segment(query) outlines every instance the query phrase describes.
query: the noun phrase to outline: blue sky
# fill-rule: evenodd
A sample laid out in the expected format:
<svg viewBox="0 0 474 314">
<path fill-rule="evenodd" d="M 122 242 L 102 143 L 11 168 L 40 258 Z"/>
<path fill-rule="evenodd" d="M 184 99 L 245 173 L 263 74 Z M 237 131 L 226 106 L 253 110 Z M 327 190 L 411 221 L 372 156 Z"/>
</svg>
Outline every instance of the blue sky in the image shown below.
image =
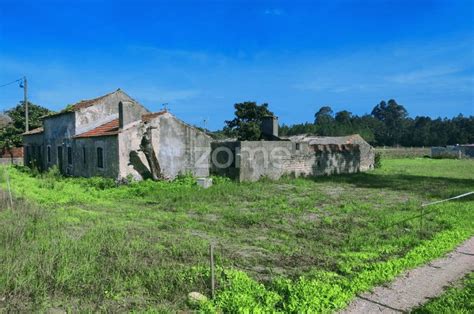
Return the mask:
<svg viewBox="0 0 474 314">
<path fill-rule="evenodd" d="M 313 121 L 313 114 L 323 105 L 329 105 L 336 111 L 346 109 L 356 114 L 369 113 L 380 100 L 393 98 L 406 107 L 411 115 L 447 116 L 474 115 L 474 1 L 347 1 L 87 1 L 42 1 L 0 0 L 0 85 L 25 75 L 29 78 L 30 101 L 57 110 L 82 99 L 93 98 L 120 88 L 152 110 L 159 110 L 165 102 L 174 114 L 188 122 L 202 126 L 205 118 L 211 130 L 223 127 L 224 120 L 233 118 L 233 103 L 249 100 L 268 103 L 284 124 Z M 22 97 L 22 90 L 12 85 L 0 88 L 0 110 L 14 106 Z"/>
</svg>

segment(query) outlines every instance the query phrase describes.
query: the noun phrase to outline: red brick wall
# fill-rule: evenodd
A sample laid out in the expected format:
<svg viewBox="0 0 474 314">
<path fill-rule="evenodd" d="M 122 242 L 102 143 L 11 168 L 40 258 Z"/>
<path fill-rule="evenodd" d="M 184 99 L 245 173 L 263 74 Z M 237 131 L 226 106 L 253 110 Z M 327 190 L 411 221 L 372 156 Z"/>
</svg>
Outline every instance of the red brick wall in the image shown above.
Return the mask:
<svg viewBox="0 0 474 314">
<path fill-rule="evenodd" d="M 10 157 L 17 158 L 22 158 L 23 156 L 23 147 L 14 147 L 9 150 L 4 148 L 0 153 L 0 158 L 12 158 Z"/>
</svg>

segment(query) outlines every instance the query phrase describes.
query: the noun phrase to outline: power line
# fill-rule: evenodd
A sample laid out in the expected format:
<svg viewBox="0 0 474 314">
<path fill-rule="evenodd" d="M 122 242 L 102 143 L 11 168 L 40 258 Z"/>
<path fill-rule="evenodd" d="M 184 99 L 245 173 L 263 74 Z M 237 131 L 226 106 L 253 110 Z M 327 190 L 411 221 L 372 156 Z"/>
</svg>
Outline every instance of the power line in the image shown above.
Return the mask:
<svg viewBox="0 0 474 314">
<path fill-rule="evenodd" d="M 28 132 L 29 130 L 29 116 L 28 107 L 27 88 L 27 80 L 26 76 L 22 78 L 20 78 L 18 79 L 2 85 L 0 85 L 0 87 L 4 87 L 12 84 L 18 82 L 20 82 L 20 86 L 19 87 L 24 89 L 24 97 L 25 117 L 25 132 Z"/>
<path fill-rule="evenodd" d="M 11 82 L 1 85 L 0 86 L 1 87 L 7 86 L 12 84 L 23 80 L 23 78 L 22 78 L 15 80 Z"/>
</svg>

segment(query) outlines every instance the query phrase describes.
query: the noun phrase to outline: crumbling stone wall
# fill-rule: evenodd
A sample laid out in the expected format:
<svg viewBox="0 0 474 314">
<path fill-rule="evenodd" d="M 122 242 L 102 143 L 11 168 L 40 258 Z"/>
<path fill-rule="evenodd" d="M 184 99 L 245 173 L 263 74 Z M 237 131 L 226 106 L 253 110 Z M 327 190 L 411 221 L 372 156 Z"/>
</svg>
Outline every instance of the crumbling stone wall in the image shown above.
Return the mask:
<svg viewBox="0 0 474 314">
<path fill-rule="evenodd" d="M 140 144 L 144 133 L 149 127 L 151 132 L 151 140 L 161 168 L 163 177 L 167 179 L 175 178 L 178 174 L 190 173 L 196 176 L 209 176 L 209 158 L 212 140 L 210 136 L 176 118 L 169 113 L 165 113 L 156 117 L 145 123 L 141 121 L 120 132 L 119 135 L 119 152 L 120 166 L 119 177 L 124 178 L 130 175 L 136 179 L 145 179 L 151 177 L 149 166 L 144 154 L 140 149 Z"/>
<path fill-rule="evenodd" d="M 311 145 L 306 142 L 297 143 L 288 141 L 244 141 L 240 142 L 217 142 L 212 144 L 212 173 L 220 175 L 228 176 L 239 181 L 256 181 L 263 177 L 277 179 L 284 175 L 303 176 L 318 176 L 345 173 L 352 173 L 361 171 L 361 158 L 359 146 L 351 144 L 339 145 Z M 230 158 L 234 160 L 226 167 L 216 167 L 216 157 L 219 164 L 225 164 Z M 230 149 L 233 154 L 225 154 L 226 149 Z M 220 154 L 216 154 L 217 149 L 221 150 Z"/>
<path fill-rule="evenodd" d="M 290 173 L 292 169 L 289 169 L 289 167 L 295 148 L 295 144 L 289 141 L 242 141 L 240 144 L 240 151 L 237 155 L 236 165 L 239 165 L 239 181 L 256 181 L 263 177 L 266 177 L 274 180 L 280 178 L 282 175 Z"/>
<path fill-rule="evenodd" d="M 330 144 L 328 145 L 311 145 L 310 147 L 314 150 L 316 158 L 316 162 L 313 167 L 313 175 L 328 175 L 346 173 L 352 173 L 369 170 L 362 165 L 360 146 L 356 144 Z"/>
<path fill-rule="evenodd" d="M 232 179 L 238 179 L 240 174 L 239 175 L 239 170 L 236 166 L 236 152 L 240 150 L 240 142 L 236 141 L 230 141 L 226 142 L 215 142 L 211 143 L 211 154 L 209 162 L 210 164 L 210 172 L 217 175 L 222 176 L 228 177 Z"/>
<path fill-rule="evenodd" d="M 360 171 L 366 171 L 374 169 L 375 155 L 375 149 L 369 144 L 362 139 L 362 141 L 354 141 L 354 144 L 358 145 L 359 149 L 360 159 Z"/>
</svg>

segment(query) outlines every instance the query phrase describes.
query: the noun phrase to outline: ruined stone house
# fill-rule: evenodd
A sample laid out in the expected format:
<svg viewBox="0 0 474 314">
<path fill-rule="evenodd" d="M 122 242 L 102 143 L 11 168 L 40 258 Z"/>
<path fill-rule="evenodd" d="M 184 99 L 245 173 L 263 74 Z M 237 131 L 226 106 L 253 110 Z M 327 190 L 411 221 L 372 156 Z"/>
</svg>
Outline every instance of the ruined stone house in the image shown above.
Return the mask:
<svg viewBox="0 0 474 314">
<path fill-rule="evenodd" d="M 359 151 L 358 171 L 365 171 L 372 170 L 374 167 L 375 149 L 368 143 L 358 134 L 352 134 L 354 135 L 332 137 L 328 136 L 300 135 L 288 137 L 292 142 L 303 142 L 316 149 L 320 149 L 326 146 L 339 147 L 340 149 L 345 148 L 352 147 Z M 332 169 L 327 169 L 329 173 Z"/>
<path fill-rule="evenodd" d="M 121 179 L 131 177 L 137 179 L 150 178 L 156 175 L 162 178 L 174 178 L 179 174 L 188 172 L 198 176 L 209 176 L 209 151 L 211 139 L 207 134 L 185 123 L 166 111 L 152 113 L 124 92 L 119 90 L 94 99 L 80 101 L 60 112 L 43 118 L 43 127 L 24 133 L 25 164 L 43 169 L 47 169 L 55 165 L 66 175 L 87 177 L 100 176 Z"/>
<path fill-rule="evenodd" d="M 263 177 L 277 179 L 285 175 L 297 176 L 318 176 L 366 171 L 374 168 L 375 150 L 363 138 L 356 134 L 342 137 L 322 137 L 302 135 L 288 138 L 282 138 L 278 136 L 278 121 L 276 117 L 266 117 L 262 124 L 263 137 L 272 140 L 260 141 L 222 141 L 212 143 L 212 159 L 211 172 L 233 178 L 239 181 L 256 181 Z"/>
<path fill-rule="evenodd" d="M 42 169 L 47 169 L 55 165 L 66 175 L 87 177 L 102 176 L 120 180 L 131 176 L 135 179 L 171 179 L 182 173 L 190 173 L 196 176 L 204 177 L 214 174 L 227 176 L 240 181 L 256 181 L 263 177 L 277 179 L 284 175 L 305 176 L 316 176 L 372 170 L 374 163 L 374 149 L 357 134 L 346 137 L 327 137 L 299 136 L 288 138 L 281 138 L 278 134 L 278 121 L 276 117 L 270 116 L 262 120 L 262 139 L 258 141 L 214 141 L 204 132 L 183 122 L 166 111 L 152 113 L 122 91 L 117 91 L 94 99 L 81 101 L 58 113 L 43 118 L 43 127 L 24 133 L 24 164 Z"/>
</svg>

